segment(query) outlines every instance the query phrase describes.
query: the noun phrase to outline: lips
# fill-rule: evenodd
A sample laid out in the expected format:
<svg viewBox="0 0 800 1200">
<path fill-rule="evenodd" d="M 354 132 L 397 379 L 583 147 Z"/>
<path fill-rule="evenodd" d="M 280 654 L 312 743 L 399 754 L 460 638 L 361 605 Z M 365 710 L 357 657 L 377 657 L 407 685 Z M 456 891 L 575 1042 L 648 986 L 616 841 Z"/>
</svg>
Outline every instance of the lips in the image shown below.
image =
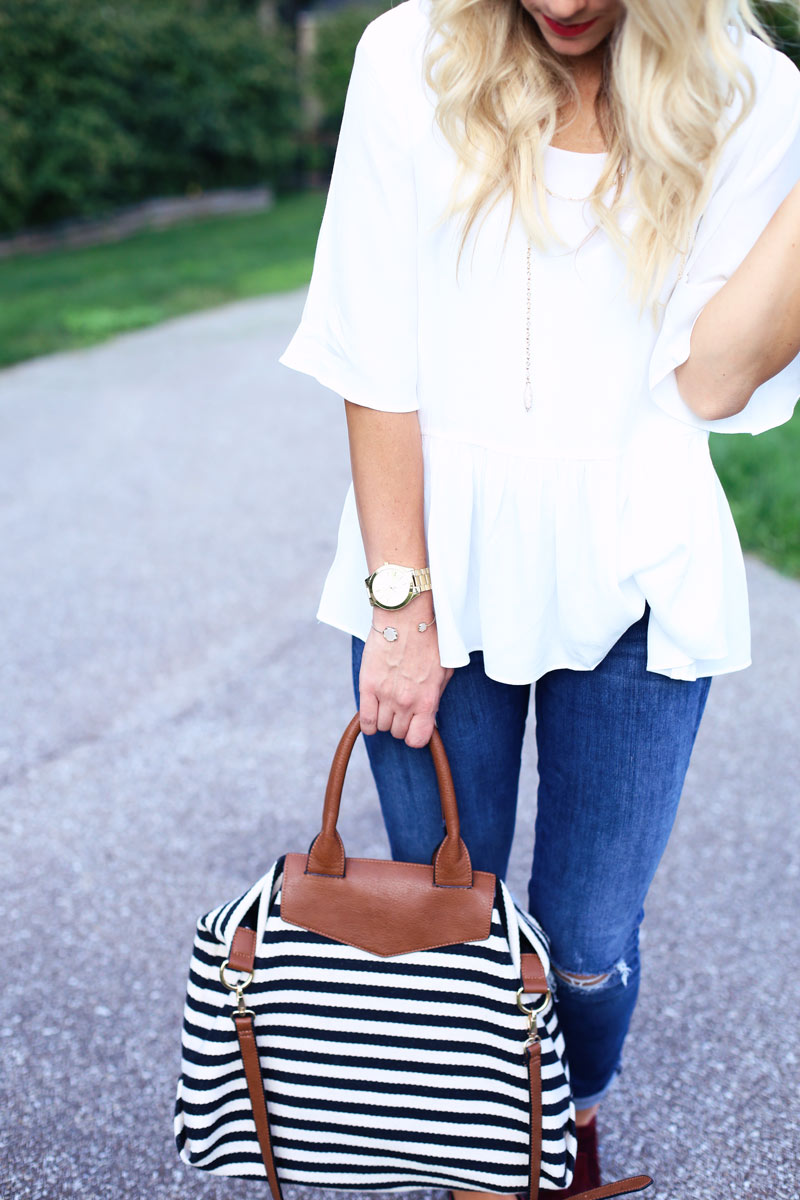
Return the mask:
<svg viewBox="0 0 800 1200">
<path fill-rule="evenodd" d="M 542 14 L 544 19 L 551 30 L 560 36 L 567 37 L 575 37 L 580 35 L 593 26 L 596 22 L 597 18 L 591 20 L 580 24 L 564 25 Z"/>
</svg>

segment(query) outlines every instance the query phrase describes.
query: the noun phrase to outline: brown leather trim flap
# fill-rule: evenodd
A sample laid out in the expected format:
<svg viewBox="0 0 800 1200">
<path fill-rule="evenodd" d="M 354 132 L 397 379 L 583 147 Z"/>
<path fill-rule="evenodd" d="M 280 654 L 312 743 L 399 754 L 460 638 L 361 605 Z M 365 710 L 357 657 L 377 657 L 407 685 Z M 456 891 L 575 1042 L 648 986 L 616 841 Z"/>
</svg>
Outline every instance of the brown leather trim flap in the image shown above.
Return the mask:
<svg viewBox="0 0 800 1200">
<path fill-rule="evenodd" d="M 256 930 L 242 926 L 238 926 L 234 933 L 229 959 L 230 968 L 234 971 L 249 972 L 253 967 L 256 945 Z"/>
<path fill-rule="evenodd" d="M 524 994 L 544 994 L 548 989 L 547 979 L 540 960 L 535 953 L 522 953 L 521 958 L 521 974 Z"/>
<path fill-rule="evenodd" d="M 334 829 L 332 833 L 323 830 L 314 838 L 309 849 L 308 860 L 308 870 L 313 873 L 335 876 L 343 876 L 345 871 L 345 849 L 339 831 Z"/>
<path fill-rule="evenodd" d="M 391 956 L 489 937 L 496 882 L 494 874 L 473 871 L 471 889 L 435 887 L 433 865 L 353 858 L 346 859 L 346 874 L 342 877 L 306 873 L 306 854 L 286 854 L 280 916 L 285 921 L 380 956 Z"/>
<path fill-rule="evenodd" d="M 473 871 L 467 847 L 461 838 L 452 837 L 448 834 L 441 842 L 434 856 L 433 864 L 434 870 L 434 882 L 436 886 L 468 888 L 472 886 Z"/>
</svg>

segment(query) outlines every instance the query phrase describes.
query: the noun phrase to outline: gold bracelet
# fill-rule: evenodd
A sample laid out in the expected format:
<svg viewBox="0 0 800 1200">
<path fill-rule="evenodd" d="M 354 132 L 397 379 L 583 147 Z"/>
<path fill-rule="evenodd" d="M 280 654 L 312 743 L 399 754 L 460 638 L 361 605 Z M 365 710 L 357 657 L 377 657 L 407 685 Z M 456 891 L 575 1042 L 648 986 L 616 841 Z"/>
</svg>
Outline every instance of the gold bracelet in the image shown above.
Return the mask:
<svg viewBox="0 0 800 1200">
<path fill-rule="evenodd" d="M 397 628 L 392 626 L 387 626 L 381 630 L 372 623 L 371 628 L 382 635 L 387 642 L 393 642 L 398 639 L 399 634 Z M 430 622 L 419 622 L 417 628 L 420 633 L 424 633 L 429 627 L 435 623 L 436 618 L 435 613 Z"/>
</svg>

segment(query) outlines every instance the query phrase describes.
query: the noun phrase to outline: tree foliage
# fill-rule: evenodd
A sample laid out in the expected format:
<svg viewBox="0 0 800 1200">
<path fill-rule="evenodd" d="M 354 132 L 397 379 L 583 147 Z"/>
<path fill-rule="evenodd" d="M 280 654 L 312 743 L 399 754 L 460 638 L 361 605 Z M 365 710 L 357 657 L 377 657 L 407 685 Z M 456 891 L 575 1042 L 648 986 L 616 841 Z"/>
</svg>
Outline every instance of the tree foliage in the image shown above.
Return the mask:
<svg viewBox="0 0 800 1200">
<path fill-rule="evenodd" d="M 755 6 L 756 13 L 762 23 L 772 35 L 777 46 L 800 66 L 800 4 L 795 0 L 761 0 Z"/>
<path fill-rule="evenodd" d="M 267 32 L 259 21 L 259 0 L 0 0 L 0 233 L 74 216 L 97 216 L 126 203 L 156 195 L 173 195 L 222 186 L 270 182 L 279 189 L 297 186 L 302 166 L 330 167 L 356 44 L 365 26 L 388 6 L 385 0 L 364 0 L 316 15 L 316 46 L 303 84 L 313 92 L 319 112 L 316 147 L 302 135 L 298 74 L 291 32 L 278 27 Z M 762 0 L 756 7 L 782 49 L 799 60 L 798 0 Z"/>
<path fill-rule="evenodd" d="M 280 187 L 292 167 L 300 115 L 294 58 L 285 36 L 262 32 L 253 13 L 244 12 L 235 0 L 216 0 L 212 3 L 179 0 L 0 0 L 0 229 L 7 231 L 77 215 L 95 215 L 136 199 L 228 185 L 270 182 Z"/>
<path fill-rule="evenodd" d="M 324 133 L 338 133 L 342 118 L 347 87 L 353 64 L 355 49 L 361 35 L 368 24 L 386 9 L 386 4 L 375 3 L 371 4 L 358 3 L 330 12 L 316 14 L 315 46 L 310 67 L 309 82 L 320 108 L 319 130 Z"/>
</svg>

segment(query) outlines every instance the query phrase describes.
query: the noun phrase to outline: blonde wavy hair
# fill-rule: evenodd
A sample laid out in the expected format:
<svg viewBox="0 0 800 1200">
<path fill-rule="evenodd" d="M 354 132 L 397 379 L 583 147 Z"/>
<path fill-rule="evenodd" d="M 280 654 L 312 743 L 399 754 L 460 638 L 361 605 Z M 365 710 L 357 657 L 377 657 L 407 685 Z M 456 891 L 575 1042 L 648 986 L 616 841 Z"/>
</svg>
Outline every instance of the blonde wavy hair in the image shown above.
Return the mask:
<svg viewBox="0 0 800 1200">
<path fill-rule="evenodd" d="M 755 81 L 739 50 L 749 31 L 771 45 L 775 44 L 747 0 L 624 0 L 622 15 L 606 41 L 596 115 L 607 150 L 606 163 L 589 201 L 596 221 L 626 258 L 630 291 L 642 311 L 650 300 L 654 319 L 659 309 L 657 298 L 676 256 L 687 254 L 693 228 L 708 199 L 715 168 L 726 140 L 750 112 L 755 101 Z M 465 213 L 458 257 L 459 264 L 470 230 L 483 209 L 488 214 L 506 192 L 512 196 L 507 238 L 517 210 L 533 245 L 541 249 L 559 240 L 547 210 L 542 153 L 556 132 L 558 115 L 571 102 L 578 106 L 578 90 L 566 59 L 552 51 L 520 0 L 431 0 L 431 24 L 425 47 L 424 78 L 437 96 L 436 121 L 460 161 L 443 220 Z M 619 222 L 624 177 L 629 179 L 637 217 L 630 233 L 624 234 Z M 726 109 L 739 93 L 742 104 L 736 121 L 726 120 Z M 477 175 L 477 184 L 464 197 L 460 193 L 470 171 Z M 610 205 L 602 199 L 615 188 Z"/>
</svg>

